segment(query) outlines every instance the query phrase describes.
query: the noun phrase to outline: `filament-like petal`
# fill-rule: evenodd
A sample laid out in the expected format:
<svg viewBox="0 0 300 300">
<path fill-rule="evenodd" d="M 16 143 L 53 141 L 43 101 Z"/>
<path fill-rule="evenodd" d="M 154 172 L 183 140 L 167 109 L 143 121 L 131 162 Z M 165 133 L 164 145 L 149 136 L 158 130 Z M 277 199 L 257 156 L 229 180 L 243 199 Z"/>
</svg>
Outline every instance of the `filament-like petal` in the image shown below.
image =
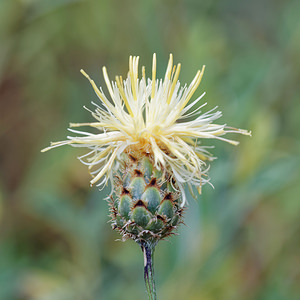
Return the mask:
<svg viewBox="0 0 300 300">
<path fill-rule="evenodd" d="M 181 65 L 173 66 L 173 57 L 171 53 L 163 81 L 158 79 L 156 72 L 156 54 L 153 54 L 151 79 L 146 79 L 145 67 L 142 68 L 142 78 L 138 78 L 138 69 L 139 57 L 129 57 L 129 70 L 127 78 L 123 81 L 122 76 L 115 76 L 116 82 L 110 82 L 105 66 L 103 69 L 103 75 L 111 100 L 107 99 L 101 88 L 97 87 L 94 81 L 81 69 L 81 72 L 90 82 L 102 105 L 91 102 L 96 106 L 94 111 L 88 109 L 97 122 L 85 123 L 71 123 L 70 127 L 90 126 L 102 132 L 97 134 L 70 129 L 74 133 L 80 135 L 75 137 L 68 136 L 68 140 L 54 143 L 41 151 L 44 151 L 64 145 L 71 145 L 77 147 L 86 147 L 90 149 L 88 154 L 78 157 L 82 162 L 88 165 L 91 170 L 91 174 L 96 174 L 91 181 L 91 185 L 99 181 L 104 184 L 113 177 L 114 167 L 123 151 L 142 149 L 154 157 L 155 164 L 158 169 L 162 168 L 172 173 L 178 184 L 179 188 L 183 192 L 183 183 L 194 185 L 200 190 L 203 184 L 209 182 L 205 161 L 214 159 L 201 142 L 205 139 L 218 139 L 237 146 L 238 142 L 222 137 L 227 133 L 237 133 L 247 135 L 252 134 L 245 130 L 232 128 L 224 124 L 214 124 L 213 122 L 221 116 L 221 112 L 214 109 L 202 114 L 200 110 L 207 103 L 199 103 L 205 93 L 189 104 L 190 100 L 198 88 L 204 73 L 205 66 L 197 72 L 190 85 L 180 88 L 179 77 Z M 185 202 L 185 195 L 183 195 L 183 205 Z"/>
</svg>

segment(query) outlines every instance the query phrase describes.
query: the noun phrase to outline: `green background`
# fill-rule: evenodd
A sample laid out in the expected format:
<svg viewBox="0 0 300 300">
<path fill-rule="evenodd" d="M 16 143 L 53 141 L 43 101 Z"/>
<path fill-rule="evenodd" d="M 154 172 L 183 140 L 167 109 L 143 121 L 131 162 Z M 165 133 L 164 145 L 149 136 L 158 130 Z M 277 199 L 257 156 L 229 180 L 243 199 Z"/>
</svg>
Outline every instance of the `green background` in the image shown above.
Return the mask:
<svg viewBox="0 0 300 300">
<path fill-rule="evenodd" d="M 120 242 L 118 233 L 112 231 L 109 223 L 107 203 L 103 199 L 110 189 L 100 192 L 95 188 L 90 188 L 88 170 L 76 159 L 84 150 L 63 147 L 46 153 L 39 152 L 51 142 L 65 139 L 69 122 L 89 122 L 92 118 L 82 105 L 92 108 L 91 102 L 97 99 L 89 83 L 79 72 L 82 67 L 99 85 L 105 87 L 100 67 L 106 66 L 111 77 L 127 74 L 129 55 L 139 55 L 149 77 L 153 51 L 157 53 L 159 78 L 163 76 L 169 53 L 173 53 L 175 63 L 182 62 L 181 84 L 189 83 L 202 65 L 207 65 L 204 78 L 193 99 L 206 90 L 207 110 L 217 105 L 224 112 L 220 122 L 239 128 L 252 130 L 253 137 L 230 135 L 242 143 L 236 147 L 217 141 L 208 141 L 218 159 L 211 164 L 210 176 L 215 187 L 205 186 L 198 200 L 190 199 L 185 218 L 186 226 L 180 226 L 179 235 L 157 245 L 155 261 L 158 298 L 166 300 L 186 299 L 191 300 L 297 300 L 300 294 L 300 236 L 300 170 L 299 166 L 300 88 L 300 2 L 296 0 L 286 1 L 257 0 L 251 1 L 224 0 L 150 1 L 0 0 L 0 270 L 0 300 L 47 300 L 146 299 L 143 277 L 143 258 L 139 247 L 132 241 Z"/>
</svg>

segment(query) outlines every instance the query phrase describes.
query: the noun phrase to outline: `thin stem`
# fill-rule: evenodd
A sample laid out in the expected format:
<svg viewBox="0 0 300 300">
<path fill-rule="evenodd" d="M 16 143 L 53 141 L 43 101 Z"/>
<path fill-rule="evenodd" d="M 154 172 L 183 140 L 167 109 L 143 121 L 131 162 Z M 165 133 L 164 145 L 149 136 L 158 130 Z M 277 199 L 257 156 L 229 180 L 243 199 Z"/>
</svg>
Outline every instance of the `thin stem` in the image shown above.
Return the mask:
<svg viewBox="0 0 300 300">
<path fill-rule="evenodd" d="M 150 300 L 155 300 L 157 299 L 156 294 L 155 282 L 154 277 L 154 271 L 153 260 L 154 250 L 155 246 L 152 245 L 147 243 L 141 243 L 141 247 L 144 255 L 144 278 L 147 292 L 149 299 Z"/>
</svg>

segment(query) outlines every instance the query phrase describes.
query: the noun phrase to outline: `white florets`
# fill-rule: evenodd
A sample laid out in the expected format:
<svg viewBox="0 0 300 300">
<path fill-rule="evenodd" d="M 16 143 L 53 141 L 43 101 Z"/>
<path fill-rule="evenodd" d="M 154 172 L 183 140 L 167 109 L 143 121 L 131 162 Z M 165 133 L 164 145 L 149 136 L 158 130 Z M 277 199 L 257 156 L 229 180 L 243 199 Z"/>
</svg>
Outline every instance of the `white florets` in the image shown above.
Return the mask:
<svg viewBox="0 0 300 300">
<path fill-rule="evenodd" d="M 162 167 L 171 169 L 184 196 L 183 187 L 184 183 L 195 186 L 200 190 L 201 186 L 210 181 L 206 174 L 208 168 L 204 160 L 213 160 L 207 146 L 202 146 L 203 139 L 219 139 L 235 145 L 239 143 L 222 137 L 225 133 L 232 132 L 250 135 L 246 130 L 230 128 L 225 125 L 218 125 L 212 123 L 221 116 L 221 112 L 214 109 L 204 113 L 200 111 L 206 104 L 198 105 L 205 93 L 189 104 L 188 103 L 199 85 L 203 75 L 204 67 L 198 71 L 195 77 L 189 86 L 180 87 L 178 79 L 181 65 L 173 66 L 173 59 L 171 54 L 164 80 L 156 78 L 156 57 L 154 53 L 153 59 L 152 78 L 146 80 L 144 66 L 142 70 L 142 78 L 138 79 L 138 57 L 130 57 L 129 64 L 129 71 L 127 79 L 123 81 L 122 77 L 117 76 L 115 82 L 110 82 L 105 66 L 103 70 L 104 78 L 112 101 L 108 100 L 103 92 L 85 72 L 81 71 L 89 80 L 101 102 L 103 106 L 93 103 L 96 110 L 90 111 L 97 122 L 90 123 L 70 124 L 70 127 L 88 126 L 96 128 L 101 132 L 97 134 L 71 129 L 68 130 L 81 136 L 68 136 L 68 140 L 54 143 L 43 151 L 67 144 L 77 147 L 86 147 L 92 151 L 78 158 L 88 166 L 93 177 L 90 184 L 105 185 L 112 177 L 113 167 L 120 154 L 129 147 L 148 147 L 154 156 L 156 167 Z"/>
</svg>

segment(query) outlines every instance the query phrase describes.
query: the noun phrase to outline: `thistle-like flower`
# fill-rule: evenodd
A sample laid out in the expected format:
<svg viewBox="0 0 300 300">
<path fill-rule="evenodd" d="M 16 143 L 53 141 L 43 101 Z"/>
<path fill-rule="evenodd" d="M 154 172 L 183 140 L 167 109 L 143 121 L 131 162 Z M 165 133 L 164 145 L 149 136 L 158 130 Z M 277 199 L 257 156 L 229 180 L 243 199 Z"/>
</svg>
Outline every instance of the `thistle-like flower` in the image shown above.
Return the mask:
<svg viewBox="0 0 300 300">
<path fill-rule="evenodd" d="M 97 129 L 100 133 L 92 133 L 70 129 L 70 131 L 81 136 L 68 136 L 68 140 L 53 143 L 42 152 L 59 146 L 66 145 L 89 148 L 90 152 L 78 158 L 88 166 L 92 176 L 91 185 L 104 186 L 110 181 L 112 185 L 112 193 L 110 197 L 111 220 L 113 228 L 119 230 L 124 239 L 132 238 L 142 246 L 145 256 L 145 277 L 147 289 L 150 295 L 153 287 L 149 282 L 151 278 L 151 255 L 156 244 L 160 240 L 171 234 L 182 221 L 182 212 L 186 202 L 186 196 L 184 190 L 184 185 L 197 188 L 200 193 L 202 185 L 209 182 L 207 172 L 209 167 L 206 162 L 215 159 L 208 151 L 208 146 L 203 145 L 204 139 L 219 139 L 237 146 L 238 142 L 222 137 L 227 133 L 233 132 L 250 135 L 248 131 L 212 123 L 221 116 L 221 112 L 213 109 L 204 113 L 200 111 L 206 104 L 199 104 L 205 93 L 196 99 L 190 102 L 193 95 L 201 82 L 205 67 L 198 71 L 189 86 L 181 87 L 178 81 L 181 65 L 173 66 L 173 58 L 171 53 L 164 79 L 156 79 L 156 55 L 153 54 L 152 78 L 146 78 L 145 67 L 142 67 L 142 75 L 139 79 L 138 68 L 139 57 L 129 57 L 129 72 L 125 80 L 120 76 L 115 76 L 115 82 L 110 81 L 105 67 L 103 67 L 103 74 L 111 100 L 107 98 L 102 90 L 98 88 L 93 80 L 81 69 L 82 74 L 89 80 L 100 101 L 99 105 L 94 102 L 95 110 L 90 112 L 96 121 L 91 123 L 71 123 L 70 127 L 88 126 Z"/>
</svg>

